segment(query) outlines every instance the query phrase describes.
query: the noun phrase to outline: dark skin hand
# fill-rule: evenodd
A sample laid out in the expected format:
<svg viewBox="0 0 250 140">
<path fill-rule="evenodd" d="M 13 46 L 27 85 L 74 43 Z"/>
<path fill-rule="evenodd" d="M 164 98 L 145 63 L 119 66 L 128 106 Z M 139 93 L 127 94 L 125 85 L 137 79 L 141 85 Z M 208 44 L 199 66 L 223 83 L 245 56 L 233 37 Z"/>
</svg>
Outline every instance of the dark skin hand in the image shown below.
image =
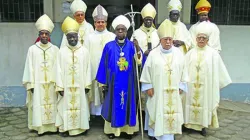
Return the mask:
<svg viewBox="0 0 250 140">
<path fill-rule="evenodd" d="M 91 89 L 86 89 L 85 87 L 85 94 L 87 94 L 90 90 Z"/>
<path fill-rule="evenodd" d="M 30 90 L 33 94 L 34 92 L 34 88 L 31 88 Z"/>
<path fill-rule="evenodd" d="M 136 51 L 139 52 L 140 51 L 140 47 L 137 40 L 135 39 L 134 38 L 133 42 L 136 48 Z M 137 54 L 138 58 L 140 58 L 142 56 L 139 54 Z"/>
<path fill-rule="evenodd" d="M 179 40 L 173 40 L 173 43 L 175 47 L 179 47 L 183 45 L 185 45 L 185 43 L 183 41 Z"/>
<path fill-rule="evenodd" d="M 62 96 L 64 96 L 64 91 L 59 91 L 59 94 Z"/>
<path fill-rule="evenodd" d="M 148 50 L 147 49 L 144 53 L 145 56 L 149 56 L 148 55 L 152 49 Z"/>
</svg>

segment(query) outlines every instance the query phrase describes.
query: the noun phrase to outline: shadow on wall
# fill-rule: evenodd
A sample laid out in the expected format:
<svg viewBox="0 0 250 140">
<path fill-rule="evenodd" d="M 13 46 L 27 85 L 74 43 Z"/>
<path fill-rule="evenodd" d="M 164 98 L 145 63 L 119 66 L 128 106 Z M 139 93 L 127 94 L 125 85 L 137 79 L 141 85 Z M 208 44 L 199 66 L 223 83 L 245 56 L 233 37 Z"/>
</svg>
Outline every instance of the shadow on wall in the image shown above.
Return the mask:
<svg viewBox="0 0 250 140">
<path fill-rule="evenodd" d="M 61 24 L 63 23 L 54 23 L 55 26 L 53 31 L 51 35 L 51 43 L 59 47 L 60 47 L 61 42 L 63 35 L 63 33 L 61 29 Z"/>
</svg>

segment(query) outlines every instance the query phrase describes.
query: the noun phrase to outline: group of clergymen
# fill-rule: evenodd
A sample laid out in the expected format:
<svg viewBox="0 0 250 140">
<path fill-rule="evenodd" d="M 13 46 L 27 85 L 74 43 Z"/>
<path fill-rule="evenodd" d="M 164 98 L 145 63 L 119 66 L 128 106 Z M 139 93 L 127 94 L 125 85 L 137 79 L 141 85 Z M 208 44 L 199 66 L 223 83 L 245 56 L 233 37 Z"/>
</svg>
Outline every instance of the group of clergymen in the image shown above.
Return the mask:
<svg viewBox="0 0 250 140">
<path fill-rule="evenodd" d="M 163 140 L 174 139 L 174 134 L 181 134 L 184 128 L 200 131 L 202 135 L 206 135 L 205 128 L 211 127 L 215 128 L 219 127 L 217 112 L 220 99 L 220 89 L 231 83 L 229 75 L 219 53 L 221 50 L 218 26 L 208 20 L 208 13 L 211 7 L 210 3 L 206 0 L 200 0 L 195 7 L 199 16 L 199 21 L 188 31 L 185 25 L 179 20 L 182 3 L 178 0 L 172 0 L 168 3 L 169 19 L 164 20 L 157 29 L 153 26 L 153 21 L 156 15 L 156 10 L 151 4 L 147 4 L 140 12 L 144 23 L 133 34 L 131 40 L 127 38 L 127 32 L 130 26 L 130 21 L 123 15 L 117 16 L 112 23 L 114 34 L 106 29 L 108 13 L 101 5 L 97 6 L 93 12 L 95 30 L 85 19 L 86 5 L 82 0 L 74 0 L 70 8 L 75 19 L 68 17 L 63 21 L 61 28 L 64 34 L 60 49 L 48 41 L 54 27 L 53 23 L 47 15 L 41 16 L 35 24 L 39 32 L 40 41 L 29 47 L 23 77 L 23 83 L 27 91 L 28 123 L 29 129 L 37 131 L 39 135 L 48 132 L 58 132 L 63 136 L 83 134 L 89 129 L 90 114 L 100 116 L 105 120 L 104 132 L 110 138 L 118 137 L 123 132 L 127 134 L 126 138 L 131 139 L 134 133 L 139 131 L 138 110 L 138 95 L 142 95 L 143 106 L 145 113 L 145 129 L 151 139 Z M 138 67 L 142 69 L 142 73 L 137 73 Z"/>
</svg>

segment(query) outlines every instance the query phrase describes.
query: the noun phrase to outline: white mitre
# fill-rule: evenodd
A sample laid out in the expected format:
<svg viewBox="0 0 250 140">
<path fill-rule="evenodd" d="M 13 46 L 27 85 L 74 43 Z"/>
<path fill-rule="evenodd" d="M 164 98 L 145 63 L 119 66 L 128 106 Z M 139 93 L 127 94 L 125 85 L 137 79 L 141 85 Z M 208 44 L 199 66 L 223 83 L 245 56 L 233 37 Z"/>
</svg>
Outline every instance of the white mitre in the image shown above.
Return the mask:
<svg viewBox="0 0 250 140">
<path fill-rule="evenodd" d="M 182 9 L 182 2 L 181 4 L 180 0 L 170 0 L 168 4 L 168 8 L 169 12 L 174 10 L 178 10 L 180 12 Z"/>
<path fill-rule="evenodd" d="M 210 36 L 212 31 L 211 30 L 211 23 L 207 22 L 208 21 L 204 21 L 200 23 L 199 23 L 196 28 L 196 36 L 199 34 L 204 34 L 208 36 L 209 37 Z"/>
<path fill-rule="evenodd" d="M 45 30 L 49 31 L 51 33 L 53 31 L 54 27 L 54 25 L 51 19 L 45 14 L 43 15 L 36 21 L 35 25 L 38 31 Z"/>
<path fill-rule="evenodd" d="M 70 9 L 72 12 L 74 14 L 79 11 L 84 12 L 85 13 L 87 9 L 87 5 L 81 0 L 74 0 L 71 4 Z"/>
<path fill-rule="evenodd" d="M 123 15 L 120 15 L 118 16 L 113 20 L 112 25 L 113 29 L 117 29 L 115 28 L 119 25 L 124 25 L 127 29 L 128 30 L 131 24 L 130 23 L 129 19 Z"/>
</svg>

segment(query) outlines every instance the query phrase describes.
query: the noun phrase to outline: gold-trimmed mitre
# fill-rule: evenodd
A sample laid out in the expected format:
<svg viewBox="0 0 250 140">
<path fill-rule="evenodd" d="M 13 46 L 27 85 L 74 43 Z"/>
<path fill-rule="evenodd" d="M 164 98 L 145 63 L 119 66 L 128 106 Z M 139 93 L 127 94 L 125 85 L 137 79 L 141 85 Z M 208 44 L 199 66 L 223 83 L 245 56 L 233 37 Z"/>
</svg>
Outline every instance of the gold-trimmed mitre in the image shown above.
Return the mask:
<svg viewBox="0 0 250 140">
<path fill-rule="evenodd" d="M 158 29 L 157 30 L 158 35 L 160 39 L 167 37 L 175 38 L 174 37 L 175 32 L 174 27 L 172 23 L 169 19 L 165 19 L 160 25 Z"/>
<path fill-rule="evenodd" d="M 75 32 L 73 33 L 78 33 L 79 27 L 80 27 L 78 23 L 73 19 L 72 18 L 67 16 L 63 22 L 62 25 L 62 30 L 65 34 L 66 35 L 69 33 Z"/>
<path fill-rule="evenodd" d="M 107 21 L 108 15 L 107 11 L 100 5 L 98 5 L 94 10 L 92 14 L 93 19 L 95 20 L 93 21 L 102 20 Z"/>
<path fill-rule="evenodd" d="M 203 13 L 209 13 L 209 12 L 211 8 L 211 4 L 206 0 L 200 0 L 196 5 L 196 7 L 195 8 L 198 14 Z"/>
<path fill-rule="evenodd" d="M 149 4 L 145 5 L 141 11 L 142 18 L 144 19 L 146 17 L 152 17 L 154 19 L 157 13 L 156 10 L 152 4 L 148 3 Z"/>
</svg>

